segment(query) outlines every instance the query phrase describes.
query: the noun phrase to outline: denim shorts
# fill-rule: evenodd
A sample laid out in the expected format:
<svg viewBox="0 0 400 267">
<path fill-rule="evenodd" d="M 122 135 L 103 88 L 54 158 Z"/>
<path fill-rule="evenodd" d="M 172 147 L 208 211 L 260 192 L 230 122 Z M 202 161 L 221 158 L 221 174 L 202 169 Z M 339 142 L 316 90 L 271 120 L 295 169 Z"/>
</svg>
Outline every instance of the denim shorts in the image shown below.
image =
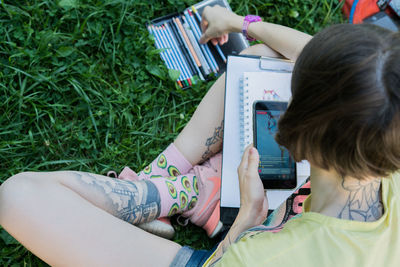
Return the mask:
<svg viewBox="0 0 400 267">
<path fill-rule="evenodd" d="M 173 267 L 189 267 L 202 266 L 205 262 L 213 253 L 216 250 L 217 246 L 217 244 L 213 249 L 209 250 L 196 250 L 190 247 L 186 246 L 182 247 L 178 252 L 175 257 L 170 266 Z"/>
</svg>

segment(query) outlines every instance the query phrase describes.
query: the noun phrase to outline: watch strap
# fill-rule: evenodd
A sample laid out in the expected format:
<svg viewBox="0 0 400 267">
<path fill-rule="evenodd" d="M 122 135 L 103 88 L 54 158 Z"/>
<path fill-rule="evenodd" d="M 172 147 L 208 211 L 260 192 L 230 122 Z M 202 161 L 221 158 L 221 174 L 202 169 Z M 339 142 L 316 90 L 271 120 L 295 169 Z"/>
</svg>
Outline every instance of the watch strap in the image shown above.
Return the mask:
<svg viewBox="0 0 400 267">
<path fill-rule="evenodd" d="M 253 15 L 246 15 L 243 23 L 242 32 L 244 36 L 245 36 L 247 40 L 251 41 L 255 41 L 256 39 L 249 36 L 248 33 L 248 28 L 251 23 L 254 22 L 262 21 L 262 20 L 259 16 Z"/>
</svg>

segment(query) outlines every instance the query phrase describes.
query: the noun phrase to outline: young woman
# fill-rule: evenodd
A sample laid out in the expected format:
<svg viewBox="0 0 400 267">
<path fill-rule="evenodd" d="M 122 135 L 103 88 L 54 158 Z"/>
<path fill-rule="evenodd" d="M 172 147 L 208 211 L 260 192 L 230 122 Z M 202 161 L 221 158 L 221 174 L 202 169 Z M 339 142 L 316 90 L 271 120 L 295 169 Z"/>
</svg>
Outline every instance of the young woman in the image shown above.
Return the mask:
<svg viewBox="0 0 400 267">
<path fill-rule="evenodd" d="M 148 233 L 132 225 L 180 212 L 213 234 L 218 225 L 213 220 L 218 200 L 208 182 L 219 176 L 218 158 L 207 160 L 220 149 L 222 121 L 224 76 L 219 79 L 201 102 L 192 119 L 171 146 L 158 157 L 151 165 L 138 175 L 129 170 L 120 177 L 136 181 L 124 181 L 93 174 L 77 172 L 22 173 L 8 179 L 0 188 L 0 224 L 26 247 L 51 265 L 92 266 L 145 266 L 182 265 L 195 266 L 203 264 L 265 266 L 392 266 L 400 262 L 399 199 L 400 181 L 397 172 L 400 164 L 400 35 L 376 27 L 364 25 L 337 25 L 324 30 L 312 39 L 307 35 L 285 27 L 263 22 L 253 22 L 248 27 L 248 35 L 262 41 L 267 45 L 255 47 L 249 53 L 273 56 L 282 56 L 296 61 L 292 82 L 292 101 L 278 125 L 277 142 L 288 148 L 296 160 L 307 159 L 311 165 L 311 196 L 305 201 L 303 213 L 290 220 L 280 232 L 272 233 L 259 226 L 265 219 L 268 204 L 257 170 L 259 157 L 255 148 L 247 147 L 238 168 L 241 197 L 240 211 L 228 234 L 215 251 L 205 254 Z M 244 18 L 217 6 L 204 9 L 202 41 L 225 42 L 230 31 L 241 31 Z M 167 175 L 174 174 L 171 178 L 150 178 L 159 175 Z M 205 164 L 191 167 L 205 160 Z"/>
</svg>

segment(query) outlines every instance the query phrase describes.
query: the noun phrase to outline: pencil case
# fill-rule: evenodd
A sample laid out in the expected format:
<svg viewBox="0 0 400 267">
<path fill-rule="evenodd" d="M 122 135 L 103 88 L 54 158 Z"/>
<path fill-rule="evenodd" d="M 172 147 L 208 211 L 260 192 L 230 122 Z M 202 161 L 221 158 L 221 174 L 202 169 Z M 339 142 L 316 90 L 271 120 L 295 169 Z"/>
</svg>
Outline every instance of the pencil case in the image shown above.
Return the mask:
<svg viewBox="0 0 400 267">
<path fill-rule="evenodd" d="M 206 44 L 200 44 L 199 40 L 202 33 L 200 24 L 203 10 L 207 6 L 219 5 L 231 9 L 226 0 L 205 0 L 185 9 L 182 13 L 176 13 L 172 14 L 152 20 L 148 26 L 148 31 L 152 34 L 155 40 L 155 44 L 158 49 L 162 49 L 160 55 L 165 64 L 168 69 L 174 69 L 179 71 L 180 75 L 177 81 L 178 85 L 184 89 L 188 88 L 199 80 L 208 80 L 225 72 L 226 68 L 226 59 L 228 55 L 238 54 L 244 49 L 250 46 L 241 33 L 230 33 L 228 42 L 223 45 L 214 46 L 210 41 Z"/>
</svg>

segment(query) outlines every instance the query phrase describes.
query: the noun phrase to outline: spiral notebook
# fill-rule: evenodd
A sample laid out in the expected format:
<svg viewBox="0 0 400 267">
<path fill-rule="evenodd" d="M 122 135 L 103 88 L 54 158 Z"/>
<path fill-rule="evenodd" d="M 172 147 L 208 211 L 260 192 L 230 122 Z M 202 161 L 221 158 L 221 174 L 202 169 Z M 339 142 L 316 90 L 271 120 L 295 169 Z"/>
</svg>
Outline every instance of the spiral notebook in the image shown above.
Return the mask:
<svg viewBox="0 0 400 267">
<path fill-rule="evenodd" d="M 222 166 L 221 197 L 221 221 L 226 225 L 231 225 L 237 214 L 240 204 L 240 196 L 237 169 L 240 163 L 244 148 L 249 144 L 253 142 L 252 123 L 252 105 L 255 100 L 266 100 L 283 101 L 288 102 L 291 96 L 290 88 L 291 74 L 294 63 L 290 61 L 272 58 L 252 56 L 229 56 L 227 65 L 225 93 L 223 153 Z M 270 210 L 274 210 L 296 190 L 271 190 L 270 188 L 267 192 Z M 307 162 L 297 163 L 297 185 L 301 184 L 309 175 L 310 170 Z"/>
</svg>

